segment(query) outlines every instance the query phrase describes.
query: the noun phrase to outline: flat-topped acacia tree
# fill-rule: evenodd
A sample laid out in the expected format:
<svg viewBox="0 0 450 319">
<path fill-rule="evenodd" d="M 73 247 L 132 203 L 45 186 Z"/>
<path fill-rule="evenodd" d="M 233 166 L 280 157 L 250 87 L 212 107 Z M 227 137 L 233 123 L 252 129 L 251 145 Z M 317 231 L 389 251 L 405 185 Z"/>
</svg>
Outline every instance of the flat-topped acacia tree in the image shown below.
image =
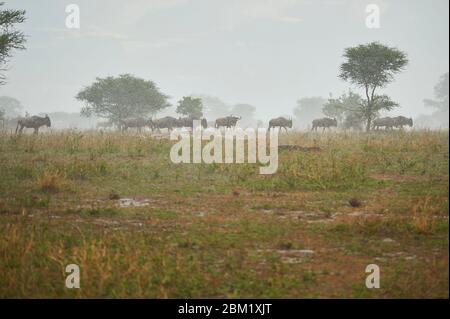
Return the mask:
<svg viewBox="0 0 450 319">
<path fill-rule="evenodd" d="M 402 71 L 409 62 L 405 53 L 395 48 L 389 47 L 376 42 L 371 43 L 354 47 L 346 48 L 344 54 L 345 61 L 340 67 L 340 78 L 353 84 L 363 89 L 365 102 L 360 105 L 362 115 L 366 123 L 366 130 L 369 131 L 373 120 L 380 110 L 389 110 L 399 105 L 385 95 L 377 95 L 376 90 L 385 86 L 394 80 L 394 76 Z"/>
<path fill-rule="evenodd" d="M 112 123 L 118 124 L 122 120 L 132 117 L 145 117 L 154 114 L 170 105 L 167 100 L 168 96 L 162 94 L 154 83 L 128 74 L 124 74 L 116 77 L 97 78 L 93 84 L 85 88 L 77 94 L 76 99 L 85 102 L 85 106 L 81 109 L 81 114 L 85 116 L 95 115 L 99 117 L 108 119 Z"/>
</svg>

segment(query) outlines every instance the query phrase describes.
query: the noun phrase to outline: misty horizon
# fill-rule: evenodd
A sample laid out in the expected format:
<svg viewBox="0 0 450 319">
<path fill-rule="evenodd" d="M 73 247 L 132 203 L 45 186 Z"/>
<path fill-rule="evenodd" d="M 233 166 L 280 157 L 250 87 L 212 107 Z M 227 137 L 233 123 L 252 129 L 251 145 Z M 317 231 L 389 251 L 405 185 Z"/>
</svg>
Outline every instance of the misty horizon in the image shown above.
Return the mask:
<svg viewBox="0 0 450 319">
<path fill-rule="evenodd" d="M 20 8 L 26 10 L 27 21 L 19 28 L 27 35 L 27 50 L 16 53 L 9 64 L 6 85 L 1 87 L 0 95 L 17 98 L 29 114 L 57 112 L 79 112 L 83 104 L 75 99 L 76 94 L 98 77 L 115 76 L 126 73 L 155 82 L 162 92 L 170 96 L 171 108 L 161 114 L 174 112 L 176 102 L 184 96 L 205 95 L 216 97 L 230 105 L 243 103 L 253 105 L 256 109 L 255 118 L 266 121 L 272 117 L 283 115 L 292 115 L 298 100 L 305 97 L 336 97 L 351 89 L 358 94 L 362 91 L 337 78 L 344 48 L 374 41 L 400 49 L 408 54 L 409 65 L 391 84 L 379 91 L 389 95 L 401 105 L 389 114 L 412 116 L 431 114 L 433 110 L 424 106 L 423 99 L 434 97 L 434 87 L 443 73 L 448 72 L 448 1 L 297 1 L 293 0 L 273 1 L 237 1 L 233 2 L 174 0 L 137 1 L 127 4 L 117 1 L 79 1 L 81 26 L 79 30 L 67 29 L 65 23 L 67 3 L 51 0 L 36 2 L 17 0 L 6 4 L 5 8 Z M 370 3 L 379 4 L 381 12 L 379 29 L 367 29 L 365 6 Z"/>
</svg>

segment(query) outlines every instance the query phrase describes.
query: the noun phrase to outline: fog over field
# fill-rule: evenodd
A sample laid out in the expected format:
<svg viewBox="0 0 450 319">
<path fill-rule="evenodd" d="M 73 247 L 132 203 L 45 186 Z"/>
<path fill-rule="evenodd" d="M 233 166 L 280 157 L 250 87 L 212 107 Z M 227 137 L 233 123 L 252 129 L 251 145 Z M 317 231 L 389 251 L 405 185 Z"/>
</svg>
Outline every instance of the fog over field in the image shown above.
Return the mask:
<svg viewBox="0 0 450 319">
<path fill-rule="evenodd" d="M 0 0 L 0 298 L 176 299 L 165 310 L 168 316 L 206 318 L 230 317 L 267 318 L 259 309 L 273 304 L 274 314 L 292 304 L 292 314 L 304 309 L 305 303 L 294 305 L 295 299 L 384 299 L 429 298 L 449 299 L 449 2 L 445 0 L 75 0 Z M 150 315 L 157 309 L 151 304 L 144 304 Z M 338 308 L 313 306 L 315 311 Z M 213 301 L 228 309 L 213 307 Z"/>
<path fill-rule="evenodd" d="M 232 0 L 228 1 L 194 0 L 74 1 L 80 8 L 81 29 L 68 29 L 65 25 L 65 1 L 51 0 L 32 1 L 26 0 L 15 0 L 5 4 L 5 8 L 18 8 L 26 10 L 27 21 L 18 27 L 28 36 L 26 50 L 14 54 L 7 73 L 7 84 L 0 87 L 0 95 L 15 97 L 31 115 L 43 112 L 79 112 L 83 104 L 74 97 L 84 87 L 89 85 L 98 77 L 115 76 L 126 73 L 154 81 L 162 92 L 170 96 L 173 105 L 184 96 L 193 94 L 216 97 L 228 104 L 250 104 L 256 108 L 255 118 L 265 121 L 280 115 L 292 115 L 298 99 L 320 96 L 326 100 L 331 92 L 335 98 L 352 87 L 337 77 L 345 48 L 375 41 L 407 52 L 409 63 L 405 71 L 396 76 L 394 82 L 380 91 L 401 105 L 389 114 L 416 117 L 421 114 L 431 114 L 433 109 L 424 106 L 423 99 L 434 98 L 434 88 L 442 74 L 448 72 L 449 37 L 447 0 L 354 1 L 338 0 L 309 1 L 305 0 Z M 371 29 L 366 27 L 366 5 L 374 3 L 380 6 L 380 28 Z"/>
</svg>

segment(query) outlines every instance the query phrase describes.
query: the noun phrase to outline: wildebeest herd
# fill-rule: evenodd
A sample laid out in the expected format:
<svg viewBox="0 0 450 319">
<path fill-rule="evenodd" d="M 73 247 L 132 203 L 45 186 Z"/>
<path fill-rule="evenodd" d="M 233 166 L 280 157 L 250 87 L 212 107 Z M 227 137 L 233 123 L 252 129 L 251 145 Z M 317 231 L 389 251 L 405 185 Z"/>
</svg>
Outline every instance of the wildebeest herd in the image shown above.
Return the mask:
<svg viewBox="0 0 450 319">
<path fill-rule="evenodd" d="M 175 128 L 193 128 L 195 119 L 190 117 L 182 118 L 176 118 L 168 116 L 158 119 L 131 118 L 120 121 L 120 130 L 125 131 L 129 128 L 137 128 L 139 132 L 143 127 L 149 127 L 152 131 L 156 129 L 157 130 L 166 129 L 171 130 Z M 201 124 L 203 128 L 207 128 L 207 123 L 206 119 L 201 119 Z"/>
<path fill-rule="evenodd" d="M 412 127 L 413 126 L 413 122 L 412 118 L 407 118 L 403 116 L 400 116 L 396 117 L 387 117 L 381 118 L 374 120 L 373 124 L 373 128 L 377 130 L 381 127 L 383 127 L 387 130 L 391 130 L 395 127 L 396 128 L 402 128 L 407 125 L 408 126 Z"/>
<path fill-rule="evenodd" d="M 142 129 L 147 127 L 153 131 L 157 129 L 158 133 L 162 129 L 172 130 L 176 128 L 193 128 L 195 119 L 191 117 L 177 118 L 170 116 L 157 119 L 146 119 L 141 117 L 127 118 L 119 121 L 117 126 L 121 131 L 125 131 L 131 128 L 136 128 L 140 133 Z M 24 128 L 33 128 L 36 135 L 40 127 L 44 126 L 51 127 L 51 120 L 47 114 L 43 117 L 37 116 L 30 116 L 19 118 L 17 122 L 16 133 L 22 133 Z M 373 129 L 378 130 L 383 127 L 387 130 L 391 130 L 397 127 L 401 129 L 405 126 L 413 126 L 413 119 L 402 116 L 397 117 L 386 117 L 375 119 L 372 126 Z M 235 128 L 241 117 L 232 115 L 224 117 L 217 118 L 214 124 L 214 128 Z M 312 131 L 317 131 L 318 128 L 327 129 L 338 126 L 338 121 L 334 118 L 322 118 L 312 120 Z M 283 129 L 293 128 L 293 124 L 292 119 L 287 119 L 284 117 L 277 117 L 269 121 L 269 130 L 275 128 Z M 96 126 L 101 129 L 113 126 L 112 122 L 101 122 Z M 204 118 L 199 120 L 203 128 L 208 128 L 208 121 Z"/>
</svg>

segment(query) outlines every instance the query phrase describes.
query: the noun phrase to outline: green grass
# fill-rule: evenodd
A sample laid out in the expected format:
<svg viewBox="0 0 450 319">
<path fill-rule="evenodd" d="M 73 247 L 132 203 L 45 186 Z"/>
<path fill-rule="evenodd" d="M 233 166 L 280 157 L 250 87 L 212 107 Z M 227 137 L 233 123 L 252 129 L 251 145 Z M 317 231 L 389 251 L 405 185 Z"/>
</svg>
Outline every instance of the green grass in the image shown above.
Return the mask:
<svg viewBox="0 0 450 319">
<path fill-rule="evenodd" d="M 319 298 L 323 297 L 390 298 L 448 298 L 448 131 L 427 131 L 397 132 L 366 134 L 335 133 L 331 134 L 297 133 L 282 134 L 280 143 L 321 147 L 320 152 L 280 151 L 278 172 L 270 176 L 258 175 L 259 165 L 249 164 L 173 164 L 168 157 L 173 142 L 130 134 L 64 133 L 19 136 L 3 134 L 0 139 L 0 297 L 131 297 L 135 298 L 256 297 Z M 382 270 L 381 290 L 365 289 L 365 267 L 372 263 L 378 264 Z M 81 289 L 65 289 L 65 265 L 77 263 L 81 270 Z M 141 207 L 119 207 L 118 197 L 149 199 L 148 205 Z M 354 208 L 348 204 L 351 198 L 359 199 L 363 206 Z M 312 255 L 304 255 L 301 250 L 313 250 Z"/>
</svg>

